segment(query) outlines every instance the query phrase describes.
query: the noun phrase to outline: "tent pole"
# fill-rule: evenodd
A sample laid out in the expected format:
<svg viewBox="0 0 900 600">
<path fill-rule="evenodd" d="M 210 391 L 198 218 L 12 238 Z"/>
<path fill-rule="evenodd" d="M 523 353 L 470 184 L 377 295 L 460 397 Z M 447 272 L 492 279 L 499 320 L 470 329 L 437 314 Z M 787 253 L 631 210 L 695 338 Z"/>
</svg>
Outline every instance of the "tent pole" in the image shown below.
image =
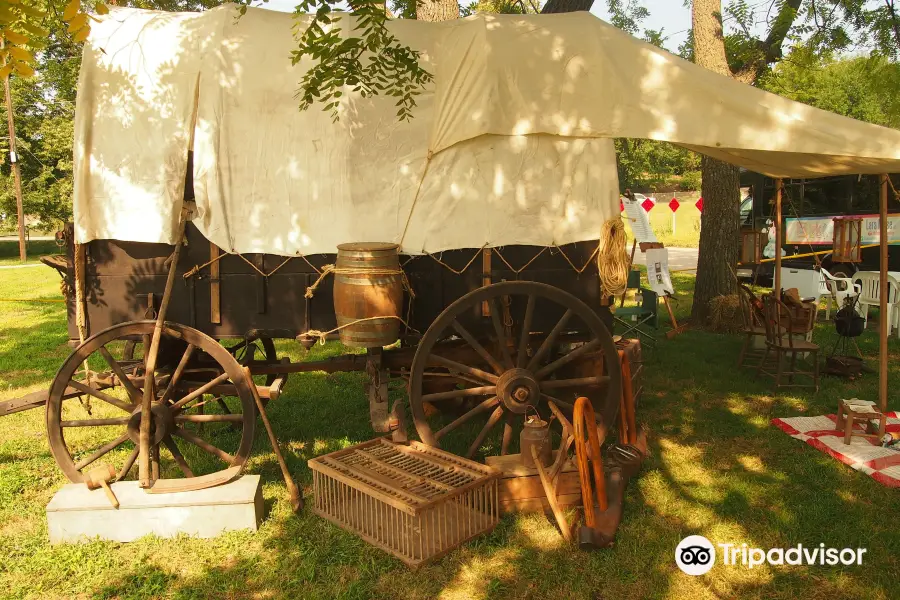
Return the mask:
<svg viewBox="0 0 900 600">
<path fill-rule="evenodd" d="M 782 199 L 783 181 L 780 177 L 775 180 L 776 187 L 775 206 L 775 266 L 773 291 L 776 297 L 780 299 L 781 295 L 781 279 L 782 217 Z"/>
<path fill-rule="evenodd" d="M 879 314 L 879 335 L 880 339 L 879 352 L 879 406 L 882 412 L 887 412 L 888 376 L 888 337 L 891 324 L 887 321 L 888 279 L 888 218 L 887 214 L 888 192 L 888 175 L 883 173 L 880 178 L 880 274 L 879 295 L 880 299 Z"/>
</svg>

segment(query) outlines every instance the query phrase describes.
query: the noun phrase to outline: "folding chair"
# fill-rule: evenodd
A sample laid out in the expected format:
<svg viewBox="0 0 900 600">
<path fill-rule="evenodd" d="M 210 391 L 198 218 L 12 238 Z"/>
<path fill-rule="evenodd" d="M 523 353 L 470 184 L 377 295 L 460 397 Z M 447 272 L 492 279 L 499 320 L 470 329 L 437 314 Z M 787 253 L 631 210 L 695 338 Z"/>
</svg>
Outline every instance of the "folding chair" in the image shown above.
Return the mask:
<svg viewBox="0 0 900 600">
<path fill-rule="evenodd" d="M 642 335 L 651 345 L 655 344 L 655 335 L 647 329 L 651 326 L 654 330 L 658 328 L 658 295 L 652 290 L 642 287 L 640 283 L 640 271 L 634 270 L 629 273 L 625 294 L 630 289 L 636 290 L 635 302 L 634 306 L 625 306 L 617 307 L 614 313 L 614 319 L 625 328 L 621 333 L 622 337 L 628 337 L 632 332 L 637 335 L 639 340 Z"/>
</svg>

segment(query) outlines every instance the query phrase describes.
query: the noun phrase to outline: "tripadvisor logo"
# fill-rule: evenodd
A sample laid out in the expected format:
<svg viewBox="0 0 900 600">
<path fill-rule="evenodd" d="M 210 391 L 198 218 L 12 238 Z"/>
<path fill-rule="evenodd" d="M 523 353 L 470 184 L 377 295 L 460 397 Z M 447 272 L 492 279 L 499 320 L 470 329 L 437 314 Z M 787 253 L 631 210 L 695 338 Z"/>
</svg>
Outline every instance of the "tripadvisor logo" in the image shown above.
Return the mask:
<svg viewBox="0 0 900 600">
<path fill-rule="evenodd" d="M 685 538 L 677 545 L 675 555 L 676 563 L 681 570 L 690 575 L 701 575 L 707 573 L 713 566 L 715 562 L 716 553 L 712 543 L 705 537 L 697 535 L 693 535 Z"/>
<path fill-rule="evenodd" d="M 853 565 L 862 565 L 863 556 L 868 549 L 862 548 L 839 548 L 826 547 L 824 543 L 809 547 L 800 544 L 789 548 L 773 548 L 766 550 L 750 547 L 746 544 L 718 543 L 718 551 L 723 565 L 744 567 L 750 569 L 766 564 L 775 566 L 788 565 L 848 566 Z M 676 563 L 681 570 L 690 575 L 701 575 L 707 573 L 716 562 L 716 549 L 707 538 L 697 535 L 685 537 L 676 547 L 675 554 Z"/>
</svg>

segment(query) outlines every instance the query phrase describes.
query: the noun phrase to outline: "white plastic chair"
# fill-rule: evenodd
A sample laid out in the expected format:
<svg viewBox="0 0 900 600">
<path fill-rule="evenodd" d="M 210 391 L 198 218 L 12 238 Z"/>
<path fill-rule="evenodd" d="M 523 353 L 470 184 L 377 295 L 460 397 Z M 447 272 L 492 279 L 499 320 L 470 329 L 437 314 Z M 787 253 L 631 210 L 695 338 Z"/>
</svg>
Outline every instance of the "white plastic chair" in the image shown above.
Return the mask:
<svg viewBox="0 0 900 600">
<path fill-rule="evenodd" d="M 831 305 L 834 303 L 836 312 L 843 308 L 847 299 L 859 295 L 861 291 L 861 285 L 854 283 L 852 279 L 843 277 L 836 277 L 824 268 L 820 268 L 821 277 L 820 281 L 821 293 L 825 296 L 826 320 L 830 320 Z M 861 313 L 859 304 L 856 304 L 856 311 Z"/>
<path fill-rule="evenodd" d="M 862 316 L 867 320 L 868 310 L 870 306 L 880 307 L 880 273 L 870 272 L 857 272 L 852 281 L 859 284 L 861 289 L 858 303 L 862 310 Z M 888 274 L 887 314 L 882 316 L 889 325 L 889 335 L 891 328 L 897 328 L 897 337 L 900 338 L 900 282 Z"/>
<path fill-rule="evenodd" d="M 821 295 L 830 293 L 820 283 L 822 277 L 820 273 L 814 270 L 784 267 L 781 267 L 781 287 L 786 290 L 793 288 L 797 288 L 800 299 L 810 299 L 818 305 Z"/>
</svg>

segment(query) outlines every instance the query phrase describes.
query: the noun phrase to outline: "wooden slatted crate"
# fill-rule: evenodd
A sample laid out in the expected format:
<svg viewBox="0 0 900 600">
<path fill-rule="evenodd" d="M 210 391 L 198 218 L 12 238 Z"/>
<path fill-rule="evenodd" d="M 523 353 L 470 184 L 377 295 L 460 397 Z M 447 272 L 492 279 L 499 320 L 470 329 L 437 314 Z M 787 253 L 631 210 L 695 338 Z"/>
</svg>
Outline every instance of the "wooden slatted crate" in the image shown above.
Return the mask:
<svg viewBox="0 0 900 600">
<path fill-rule="evenodd" d="M 502 456 L 489 456 L 485 459 L 487 464 L 499 470 L 503 474 L 499 483 L 499 501 L 501 514 L 513 512 L 545 512 L 551 509 L 536 468 L 530 469 L 522 465 L 520 453 Z M 567 460 L 555 482 L 555 489 L 559 506 L 564 509 L 582 505 L 580 481 L 576 465 L 573 460 Z"/>
<path fill-rule="evenodd" d="M 472 538 L 493 529 L 499 521 L 498 482 L 500 471 L 417 442 L 404 446 L 379 438 L 309 460 L 314 482 L 314 512 L 340 526 L 359 535 L 368 542 L 396 556 L 410 567 L 416 568 L 443 555 Z"/>
</svg>

